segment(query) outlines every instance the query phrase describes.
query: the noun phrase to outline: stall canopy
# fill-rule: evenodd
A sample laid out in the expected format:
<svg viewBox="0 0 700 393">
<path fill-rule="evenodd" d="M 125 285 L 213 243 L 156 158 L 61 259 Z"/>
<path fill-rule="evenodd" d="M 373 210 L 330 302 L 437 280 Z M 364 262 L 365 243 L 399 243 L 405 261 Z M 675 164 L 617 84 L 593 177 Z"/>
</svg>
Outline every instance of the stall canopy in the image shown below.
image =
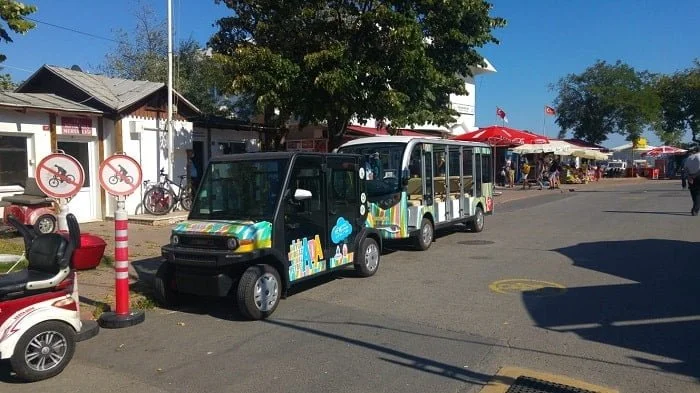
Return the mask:
<svg viewBox="0 0 700 393">
<path fill-rule="evenodd" d="M 480 142 L 486 143 L 498 147 L 506 147 L 523 145 L 528 144 L 545 144 L 549 142 L 549 139 L 543 136 L 524 131 L 502 126 L 489 126 L 478 130 L 454 137 L 453 140 Z"/>
<path fill-rule="evenodd" d="M 580 158 L 596 160 L 601 161 L 607 160 L 609 158 L 607 154 L 594 150 L 576 150 L 571 152 L 571 155 L 575 157 L 580 157 Z"/>
<path fill-rule="evenodd" d="M 642 157 L 648 156 L 653 157 L 658 157 L 672 155 L 679 155 L 683 154 L 687 152 L 687 150 L 682 149 L 670 146 L 660 146 L 647 151 L 641 154 Z"/>
<path fill-rule="evenodd" d="M 571 153 L 576 147 L 567 142 L 560 140 L 551 140 L 547 143 L 543 144 L 523 144 L 512 149 L 513 152 L 517 154 L 528 154 L 551 153 L 557 155 L 566 156 L 571 155 Z"/>
</svg>

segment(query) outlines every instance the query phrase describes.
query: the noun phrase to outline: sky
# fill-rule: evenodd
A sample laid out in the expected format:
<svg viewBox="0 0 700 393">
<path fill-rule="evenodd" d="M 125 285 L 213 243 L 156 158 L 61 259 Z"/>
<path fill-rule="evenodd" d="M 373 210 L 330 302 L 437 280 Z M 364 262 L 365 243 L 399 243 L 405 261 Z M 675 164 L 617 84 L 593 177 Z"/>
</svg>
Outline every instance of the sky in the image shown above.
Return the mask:
<svg viewBox="0 0 700 393">
<path fill-rule="evenodd" d="M 551 105 L 557 93 L 550 90 L 549 85 L 572 73 L 580 73 L 599 59 L 611 62 L 620 60 L 640 70 L 662 73 L 670 73 L 690 67 L 694 58 L 700 58 L 700 10 L 697 0 L 585 0 L 531 0 L 492 0 L 492 15 L 506 18 L 507 27 L 494 31 L 501 44 L 482 47 L 479 52 L 492 63 L 498 72 L 478 76 L 476 82 L 476 126 L 499 124 L 495 107 L 501 107 L 507 114 L 509 126 L 551 136 L 559 133 L 552 116 L 544 117 L 544 105 Z M 2 65 L 16 82 L 22 81 L 44 64 L 68 67 L 77 64 L 85 71 L 96 72 L 108 52 L 116 46 L 114 42 L 57 28 L 43 23 L 38 23 L 36 28 L 25 35 L 10 34 L 15 42 L 0 44 L 0 49 L 8 58 Z M 39 7 L 31 18 L 105 38 L 114 38 L 117 29 L 130 31 L 134 28 L 133 14 L 138 2 L 134 0 L 108 1 L 80 0 L 21 0 Z M 192 37 L 204 44 L 215 31 L 213 24 L 218 18 L 231 14 L 229 9 L 210 0 L 173 0 L 176 41 Z M 166 0 L 142 0 L 151 5 L 163 18 L 166 14 Z M 622 135 L 611 135 L 604 145 L 613 147 L 626 143 Z M 650 145 L 660 145 L 654 133 L 646 133 Z"/>
</svg>

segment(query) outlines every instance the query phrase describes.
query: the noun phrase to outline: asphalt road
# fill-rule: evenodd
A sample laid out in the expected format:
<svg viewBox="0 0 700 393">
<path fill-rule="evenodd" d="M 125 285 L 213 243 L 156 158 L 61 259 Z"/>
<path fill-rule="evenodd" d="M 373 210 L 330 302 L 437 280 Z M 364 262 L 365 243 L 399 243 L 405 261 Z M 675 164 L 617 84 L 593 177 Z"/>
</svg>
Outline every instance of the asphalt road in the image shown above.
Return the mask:
<svg viewBox="0 0 700 393">
<path fill-rule="evenodd" d="M 123 330 L 102 330 L 99 336 L 79 345 L 73 361 L 61 375 L 47 382 L 16 385 L 5 364 L 0 371 L 0 391 L 17 393 L 42 391 L 70 392 L 477 392 L 501 366 L 517 366 L 561 375 L 630 392 L 700 392 L 700 217 L 690 217 L 689 194 L 673 182 L 648 183 L 584 192 L 553 193 L 543 190 L 543 196 L 508 203 L 486 220 L 487 229 L 479 234 L 456 231 L 443 234 L 427 252 L 418 252 L 402 246 L 383 255 L 378 275 L 365 280 L 346 273 L 312 283 L 283 301 L 270 320 L 262 322 L 241 322 L 232 305 L 225 302 L 193 303 L 178 311 L 156 309 L 148 313 L 145 324 Z M 147 273 L 154 267 L 144 264 L 138 268 Z M 544 289 L 531 280 L 546 282 Z"/>
</svg>

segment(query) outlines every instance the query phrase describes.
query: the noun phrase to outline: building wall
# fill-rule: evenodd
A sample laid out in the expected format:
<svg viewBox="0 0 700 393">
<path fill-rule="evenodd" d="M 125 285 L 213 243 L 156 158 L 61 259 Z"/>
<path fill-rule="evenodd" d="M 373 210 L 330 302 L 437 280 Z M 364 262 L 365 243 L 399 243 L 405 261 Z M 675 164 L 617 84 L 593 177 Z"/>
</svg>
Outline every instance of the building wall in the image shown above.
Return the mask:
<svg viewBox="0 0 700 393">
<path fill-rule="evenodd" d="M 121 135 L 124 153 L 138 161 L 141 165 L 144 180 L 155 182 L 159 181 L 159 172 L 161 168 L 168 172 L 168 137 L 165 123 L 162 119 L 128 116 L 121 119 L 122 131 Z M 169 178 L 178 184 L 179 175 L 186 175 L 186 150 L 192 148 L 193 136 L 193 126 L 191 122 L 181 121 L 175 121 L 173 127 L 175 131 L 174 144 L 174 174 L 168 174 Z M 142 183 L 135 192 L 126 199 L 126 211 L 131 215 L 144 213 L 142 201 L 145 190 Z M 105 156 L 108 157 L 113 154 L 116 146 L 115 139 L 118 135 L 115 131 L 116 122 L 105 120 L 105 138 L 111 141 L 106 148 Z M 107 196 L 106 216 L 113 216 L 116 205 L 115 197 Z"/>
<path fill-rule="evenodd" d="M 75 150 L 85 151 L 85 155 L 79 159 L 90 177 L 89 186 L 84 187 L 68 204 L 69 211 L 75 213 L 80 222 L 92 221 L 101 218 L 99 185 L 96 176 L 99 163 L 97 156 L 98 149 L 97 138 L 97 116 L 90 116 L 65 114 L 56 116 L 56 135 L 58 143 L 72 142 L 83 147 Z M 29 111 L 25 112 L 6 109 L 0 109 L 0 135 L 26 138 L 27 177 L 34 177 L 37 163 L 52 152 L 52 145 L 50 127 L 50 113 L 43 111 Z M 75 118 L 77 117 L 90 119 L 91 127 L 84 127 L 74 134 L 72 129 L 63 126 L 64 118 Z M 0 197 L 7 196 L 23 192 L 22 186 L 0 186 Z"/>
</svg>

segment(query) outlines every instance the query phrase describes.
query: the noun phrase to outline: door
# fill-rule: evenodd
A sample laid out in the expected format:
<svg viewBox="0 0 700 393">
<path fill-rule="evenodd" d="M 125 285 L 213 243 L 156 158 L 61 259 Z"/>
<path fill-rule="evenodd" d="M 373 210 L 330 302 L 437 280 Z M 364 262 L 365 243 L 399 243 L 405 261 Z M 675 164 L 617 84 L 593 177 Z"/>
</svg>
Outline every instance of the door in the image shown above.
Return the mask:
<svg viewBox="0 0 700 393">
<path fill-rule="evenodd" d="M 95 172 L 97 167 L 95 157 L 95 142 L 91 141 L 70 142 L 64 141 L 58 141 L 57 144 L 58 149 L 73 157 L 80 162 L 85 174 L 85 181 L 80 191 L 70 201 L 68 205 L 69 211 L 75 215 L 79 222 L 93 221 L 97 219 L 98 186 Z"/>
<path fill-rule="evenodd" d="M 482 195 L 482 153 L 478 151 L 475 155 L 474 175 L 475 189 L 475 197 L 480 198 Z"/>
<path fill-rule="evenodd" d="M 459 218 L 463 213 L 463 207 L 462 203 L 463 199 L 463 190 L 460 167 L 461 167 L 460 147 L 456 146 L 448 146 L 448 155 L 447 166 L 448 176 L 446 180 L 448 211 L 451 219 Z"/>
<path fill-rule="evenodd" d="M 294 161 L 288 186 L 284 195 L 285 246 L 288 254 L 289 266 L 289 278 L 291 282 L 323 272 L 327 269 L 324 251 L 328 236 L 327 223 L 326 196 L 325 184 L 322 170 L 323 158 L 319 156 L 300 156 Z M 311 196 L 300 200 L 294 197 L 299 189 L 302 193 L 310 192 Z"/>
<path fill-rule="evenodd" d="M 473 196 L 475 188 L 474 183 L 474 166 L 473 147 L 462 147 L 462 178 L 464 193 L 464 198 L 462 206 L 465 208 L 463 214 L 469 216 L 473 215 L 473 208 L 469 198 Z"/>
<path fill-rule="evenodd" d="M 327 242 L 326 253 L 330 269 L 352 263 L 355 256 L 355 241 L 357 234 L 357 230 L 360 226 L 358 220 L 361 216 L 359 210 L 361 205 L 358 180 L 356 176 L 358 171 L 356 159 L 352 157 L 330 156 L 327 159 L 327 180 L 329 241 Z"/>
</svg>

